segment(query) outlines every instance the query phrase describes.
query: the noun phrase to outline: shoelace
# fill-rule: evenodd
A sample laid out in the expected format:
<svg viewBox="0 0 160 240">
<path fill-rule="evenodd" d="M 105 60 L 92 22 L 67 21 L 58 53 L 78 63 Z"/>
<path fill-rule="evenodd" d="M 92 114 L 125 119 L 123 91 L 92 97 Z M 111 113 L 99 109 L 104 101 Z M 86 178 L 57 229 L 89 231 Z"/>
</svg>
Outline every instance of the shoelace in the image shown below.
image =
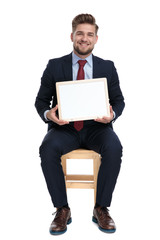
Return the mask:
<svg viewBox="0 0 160 240">
<path fill-rule="evenodd" d="M 109 210 L 105 207 L 102 207 L 100 210 L 101 217 L 104 218 L 105 218 L 105 216 L 106 214 L 108 218 L 111 218 L 109 214 Z"/>
<path fill-rule="evenodd" d="M 54 213 L 52 213 L 53 216 L 61 212 L 62 208 L 58 208 Z"/>
<path fill-rule="evenodd" d="M 63 208 L 58 208 L 57 211 L 56 211 L 51 215 L 56 215 L 54 220 L 58 218 L 65 219 L 65 218 L 62 213 Z"/>
</svg>

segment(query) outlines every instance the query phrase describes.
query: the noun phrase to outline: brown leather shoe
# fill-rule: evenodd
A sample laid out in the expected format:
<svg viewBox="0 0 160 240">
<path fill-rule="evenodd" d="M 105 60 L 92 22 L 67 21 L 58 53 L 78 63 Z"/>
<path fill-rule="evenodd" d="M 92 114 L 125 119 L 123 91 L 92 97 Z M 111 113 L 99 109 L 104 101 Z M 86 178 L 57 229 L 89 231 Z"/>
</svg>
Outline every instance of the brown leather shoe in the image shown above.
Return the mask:
<svg viewBox="0 0 160 240">
<path fill-rule="evenodd" d="M 50 228 L 49 230 L 52 235 L 57 235 L 65 233 L 67 230 L 67 224 L 70 224 L 72 221 L 71 217 L 71 213 L 70 208 L 69 208 L 61 207 L 63 208 L 58 208 L 57 212 L 56 210 L 56 215 L 52 223 L 51 224 Z"/>
<path fill-rule="evenodd" d="M 94 208 L 93 213 L 92 221 L 98 224 L 100 230 L 107 233 L 114 233 L 116 231 L 116 227 L 114 222 L 110 215 L 109 214 L 109 210 L 107 208 L 99 206 L 100 207 Z"/>
</svg>

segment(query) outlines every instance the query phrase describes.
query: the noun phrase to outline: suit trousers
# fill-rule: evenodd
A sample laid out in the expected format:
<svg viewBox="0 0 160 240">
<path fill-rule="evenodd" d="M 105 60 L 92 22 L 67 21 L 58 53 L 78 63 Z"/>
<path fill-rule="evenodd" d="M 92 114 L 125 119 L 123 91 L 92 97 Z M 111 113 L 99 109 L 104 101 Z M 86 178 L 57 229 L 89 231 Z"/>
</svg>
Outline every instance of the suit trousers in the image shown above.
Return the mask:
<svg viewBox="0 0 160 240">
<path fill-rule="evenodd" d="M 100 205 L 105 207 L 109 207 L 111 203 L 112 196 L 120 169 L 121 164 L 122 150 L 122 146 L 116 134 L 112 128 L 109 124 L 105 124 L 99 123 L 92 121 L 92 124 L 87 124 L 87 121 L 84 121 L 84 126 L 82 130 L 78 132 L 71 124 L 62 126 L 57 126 L 48 131 L 40 147 L 40 153 L 42 170 L 47 184 L 48 190 L 50 194 L 54 207 L 60 207 L 65 205 L 68 203 L 64 176 L 61 164 L 61 156 L 71 151 L 79 148 L 83 148 L 91 150 L 101 154 L 101 164 L 99 170 L 97 182 L 97 190 L 96 203 Z"/>
</svg>

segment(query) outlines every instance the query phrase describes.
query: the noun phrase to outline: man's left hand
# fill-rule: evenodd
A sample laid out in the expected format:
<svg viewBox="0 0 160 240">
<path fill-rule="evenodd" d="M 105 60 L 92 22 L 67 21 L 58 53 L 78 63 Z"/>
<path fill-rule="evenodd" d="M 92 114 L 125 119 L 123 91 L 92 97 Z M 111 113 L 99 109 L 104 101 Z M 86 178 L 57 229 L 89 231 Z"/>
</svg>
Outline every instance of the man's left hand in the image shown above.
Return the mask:
<svg viewBox="0 0 160 240">
<path fill-rule="evenodd" d="M 106 124 L 111 122 L 113 120 L 114 116 L 113 110 L 111 105 L 110 107 L 110 117 L 104 116 L 105 117 L 95 119 L 94 121 Z"/>
</svg>

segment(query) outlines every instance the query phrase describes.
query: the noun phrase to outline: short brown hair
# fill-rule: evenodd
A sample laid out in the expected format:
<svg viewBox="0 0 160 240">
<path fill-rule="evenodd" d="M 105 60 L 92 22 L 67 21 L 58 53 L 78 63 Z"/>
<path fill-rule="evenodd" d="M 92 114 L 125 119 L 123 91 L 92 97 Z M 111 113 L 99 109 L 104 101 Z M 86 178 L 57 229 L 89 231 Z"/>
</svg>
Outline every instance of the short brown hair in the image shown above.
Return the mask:
<svg viewBox="0 0 160 240">
<path fill-rule="evenodd" d="M 97 26 L 96 21 L 94 17 L 90 14 L 80 14 L 78 15 L 73 19 L 72 24 L 72 32 L 75 32 L 77 25 L 85 23 L 87 23 L 95 26 L 95 31 L 97 35 L 98 29 L 99 28 L 98 25 Z"/>
</svg>

